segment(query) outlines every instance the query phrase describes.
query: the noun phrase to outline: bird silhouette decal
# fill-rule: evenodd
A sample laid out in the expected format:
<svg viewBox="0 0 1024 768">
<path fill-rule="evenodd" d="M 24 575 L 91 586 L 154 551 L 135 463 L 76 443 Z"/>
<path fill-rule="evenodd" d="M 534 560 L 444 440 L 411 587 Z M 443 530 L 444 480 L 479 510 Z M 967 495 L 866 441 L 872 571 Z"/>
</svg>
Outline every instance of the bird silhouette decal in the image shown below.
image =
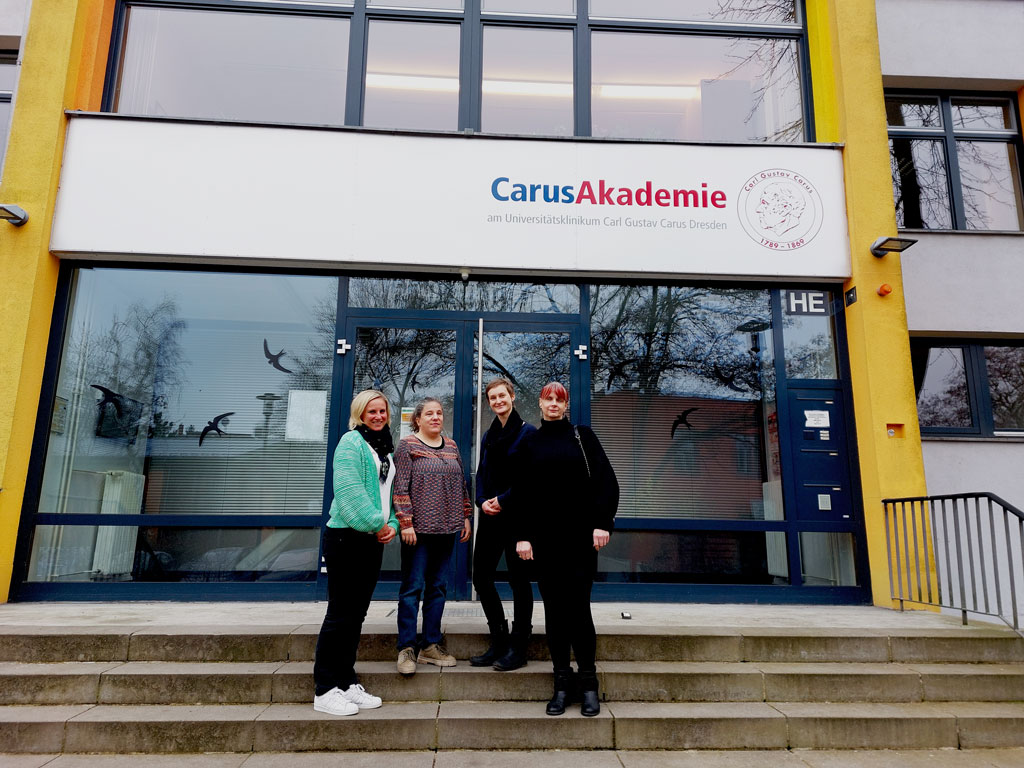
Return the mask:
<svg viewBox="0 0 1024 768">
<path fill-rule="evenodd" d="M 738 373 L 727 374 L 717 364 L 713 366 L 713 373 L 716 378 L 720 382 L 732 390 L 739 392 L 747 392 L 744 388 L 736 384 L 736 380 L 738 377 Z"/>
<path fill-rule="evenodd" d="M 280 362 L 280 358 L 286 354 L 286 352 L 283 348 L 278 354 L 271 354 L 266 338 L 263 342 L 264 351 L 268 364 L 281 371 L 287 373 L 292 373 L 292 371 L 284 367 Z"/>
<path fill-rule="evenodd" d="M 228 412 L 217 416 L 213 420 L 209 421 L 200 434 L 199 443 L 200 447 L 202 444 L 204 439 L 209 432 L 213 431 L 220 435 L 224 435 L 225 433 L 220 427 L 221 422 L 236 412 Z"/>
<path fill-rule="evenodd" d="M 121 402 L 123 396 L 101 385 L 91 384 L 90 386 L 100 391 L 104 398 L 98 402 L 98 411 L 101 416 L 106 405 L 109 404 L 113 405 L 116 413 L 119 418 L 123 416 L 123 408 Z"/>
<path fill-rule="evenodd" d="M 691 407 L 681 412 L 675 419 L 672 425 L 670 437 L 674 437 L 677 430 L 680 425 L 685 426 L 688 430 L 693 428 L 688 419 L 690 414 L 698 410 L 698 407 Z"/>
</svg>

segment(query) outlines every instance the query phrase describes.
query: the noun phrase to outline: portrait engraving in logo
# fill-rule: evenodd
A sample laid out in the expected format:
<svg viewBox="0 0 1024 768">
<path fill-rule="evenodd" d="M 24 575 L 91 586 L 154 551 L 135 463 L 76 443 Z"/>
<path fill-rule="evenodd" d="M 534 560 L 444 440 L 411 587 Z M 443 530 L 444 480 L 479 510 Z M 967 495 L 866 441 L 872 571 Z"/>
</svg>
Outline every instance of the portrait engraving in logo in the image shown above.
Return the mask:
<svg viewBox="0 0 1024 768">
<path fill-rule="evenodd" d="M 813 185 L 802 175 L 789 170 L 776 168 L 761 171 L 748 178 L 738 195 L 737 210 L 741 225 L 750 237 L 765 248 L 776 250 L 793 250 L 804 246 L 816 236 L 822 224 L 822 213 L 819 194 Z"/>
</svg>

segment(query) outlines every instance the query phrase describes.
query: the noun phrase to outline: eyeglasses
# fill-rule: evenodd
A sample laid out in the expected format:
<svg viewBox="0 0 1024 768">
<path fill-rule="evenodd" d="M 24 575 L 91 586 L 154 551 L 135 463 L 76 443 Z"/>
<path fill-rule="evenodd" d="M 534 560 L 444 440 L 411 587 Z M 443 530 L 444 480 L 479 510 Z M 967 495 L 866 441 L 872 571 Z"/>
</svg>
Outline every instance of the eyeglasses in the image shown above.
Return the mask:
<svg viewBox="0 0 1024 768">
<path fill-rule="evenodd" d="M 389 456 L 385 456 L 381 461 L 379 478 L 381 483 L 386 482 L 390 471 L 391 464 Z"/>
</svg>

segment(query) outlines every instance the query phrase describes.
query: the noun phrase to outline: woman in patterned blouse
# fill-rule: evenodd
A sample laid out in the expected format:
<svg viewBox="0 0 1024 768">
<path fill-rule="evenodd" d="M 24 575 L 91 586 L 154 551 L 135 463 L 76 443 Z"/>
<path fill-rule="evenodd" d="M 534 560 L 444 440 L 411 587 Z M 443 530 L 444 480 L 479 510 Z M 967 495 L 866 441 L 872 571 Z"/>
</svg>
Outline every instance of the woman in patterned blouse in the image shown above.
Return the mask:
<svg viewBox="0 0 1024 768">
<path fill-rule="evenodd" d="M 398 672 L 407 676 L 415 673 L 417 663 L 449 667 L 457 662 L 442 646 L 441 624 L 456 538 L 465 543 L 470 538 L 472 509 L 459 450 L 454 441 L 442 435 L 444 419 L 442 404 L 434 398 L 426 398 L 417 405 L 412 415 L 413 434 L 403 438 L 395 452 L 396 474 L 393 500 L 400 528 L 402 577 L 398 606 Z M 422 644 L 417 643 L 416 626 L 421 598 L 423 605 L 423 627 Z"/>
</svg>

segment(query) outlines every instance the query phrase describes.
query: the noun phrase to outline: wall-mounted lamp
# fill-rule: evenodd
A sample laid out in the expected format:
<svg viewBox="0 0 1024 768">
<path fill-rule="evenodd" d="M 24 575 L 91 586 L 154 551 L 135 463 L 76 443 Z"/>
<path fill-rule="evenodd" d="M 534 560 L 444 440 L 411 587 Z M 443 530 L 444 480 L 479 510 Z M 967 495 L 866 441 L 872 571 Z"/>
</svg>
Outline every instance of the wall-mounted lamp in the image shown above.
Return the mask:
<svg viewBox="0 0 1024 768">
<path fill-rule="evenodd" d="M 468 269 L 464 269 L 460 271 L 460 276 L 463 281 L 468 281 L 469 277 L 470 277 L 470 273 Z"/>
<path fill-rule="evenodd" d="M 0 204 L 0 219 L 10 222 L 14 226 L 19 227 L 25 224 L 29 217 L 28 213 L 19 206 L 11 204 Z"/>
<path fill-rule="evenodd" d="M 908 249 L 918 241 L 912 238 L 886 237 L 882 237 L 877 239 L 870 247 L 870 252 L 876 257 L 881 258 L 890 253 L 901 253 Z"/>
</svg>

